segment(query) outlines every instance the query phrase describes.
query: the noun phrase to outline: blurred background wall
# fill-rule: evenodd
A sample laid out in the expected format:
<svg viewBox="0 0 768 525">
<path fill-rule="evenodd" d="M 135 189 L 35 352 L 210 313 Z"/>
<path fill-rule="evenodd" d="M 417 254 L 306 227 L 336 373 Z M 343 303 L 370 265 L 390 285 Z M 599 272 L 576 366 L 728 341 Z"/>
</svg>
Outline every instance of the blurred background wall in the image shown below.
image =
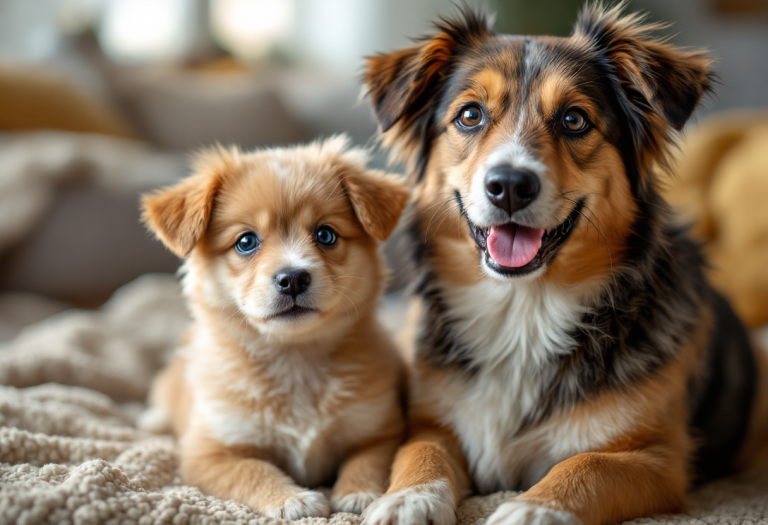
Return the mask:
<svg viewBox="0 0 768 525">
<path fill-rule="evenodd" d="M 369 144 L 376 128 L 367 104 L 359 101 L 362 56 L 408 45 L 411 37 L 426 34 L 437 16 L 454 14 L 456 6 L 448 0 L 1 0 L 0 5 L 0 291 L 40 295 L 75 305 L 97 306 L 118 286 L 147 271 L 173 271 L 179 263 L 145 233 L 139 223 L 138 194 L 176 179 L 186 172 L 185 152 L 216 141 L 251 147 L 290 143 L 339 132 L 349 132 L 357 144 Z M 627 9 L 648 11 L 651 20 L 672 21 L 673 42 L 710 49 L 721 82 L 697 116 L 732 108 L 768 108 L 768 0 L 631 0 Z M 497 29 L 503 32 L 568 35 L 582 0 L 488 0 L 474 3 L 497 13 Z"/>
</svg>

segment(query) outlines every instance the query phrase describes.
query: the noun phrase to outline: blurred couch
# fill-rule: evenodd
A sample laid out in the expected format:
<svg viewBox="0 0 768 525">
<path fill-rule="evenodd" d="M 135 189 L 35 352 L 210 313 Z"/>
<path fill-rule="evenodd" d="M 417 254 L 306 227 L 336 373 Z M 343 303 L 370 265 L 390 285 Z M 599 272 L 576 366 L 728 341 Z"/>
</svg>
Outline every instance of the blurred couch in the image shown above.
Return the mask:
<svg viewBox="0 0 768 525">
<path fill-rule="evenodd" d="M 33 293 L 82 306 L 96 306 L 105 300 L 118 287 L 146 272 L 173 272 L 178 265 L 177 260 L 146 233 L 139 220 L 139 194 L 158 186 L 172 183 L 184 174 L 184 156 L 154 151 L 144 143 L 97 134 L 87 134 L 56 131 L 0 134 L 0 290 Z"/>
</svg>

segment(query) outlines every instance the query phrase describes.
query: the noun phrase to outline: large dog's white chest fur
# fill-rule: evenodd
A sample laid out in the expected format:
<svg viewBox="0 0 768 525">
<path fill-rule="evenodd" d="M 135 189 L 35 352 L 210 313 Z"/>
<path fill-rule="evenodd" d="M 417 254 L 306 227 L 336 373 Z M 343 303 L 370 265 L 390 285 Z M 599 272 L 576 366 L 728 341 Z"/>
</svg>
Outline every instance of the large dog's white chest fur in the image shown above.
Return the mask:
<svg viewBox="0 0 768 525">
<path fill-rule="evenodd" d="M 416 377 L 415 401 L 427 403 L 436 409 L 442 423 L 450 427 L 461 441 L 475 485 L 481 493 L 530 487 L 545 475 L 557 462 L 607 441 L 617 428 L 610 424 L 602 429 L 578 422 L 554 425 L 548 421 L 532 429 L 519 432 L 524 419 L 535 407 L 556 372 L 557 357 L 572 350 L 576 343 L 570 335 L 585 311 L 576 292 L 540 282 L 500 283 L 488 280 L 469 287 L 448 287 L 445 297 L 455 336 L 471 348 L 471 357 L 478 370 L 470 377 L 463 374 L 442 375 L 438 383 Z"/>
</svg>

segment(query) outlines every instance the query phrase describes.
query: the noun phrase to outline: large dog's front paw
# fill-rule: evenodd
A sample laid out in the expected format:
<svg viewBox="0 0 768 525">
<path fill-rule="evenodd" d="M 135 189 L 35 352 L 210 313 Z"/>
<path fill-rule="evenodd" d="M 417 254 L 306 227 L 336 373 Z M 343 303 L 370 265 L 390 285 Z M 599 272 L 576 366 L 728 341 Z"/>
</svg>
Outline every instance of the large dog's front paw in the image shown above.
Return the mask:
<svg viewBox="0 0 768 525">
<path fill-rule="evenodd" d="M 334 495 L 331 499 L 332 512 L 341 512 L 357 514 L 361 514 L 364 510 L 382 495 L 369 492 L 356 492 L 340 496 Z"/>
<path fill-rule="evenodd" d="M 392 494 L 385 495 L 369 506 L 364 513 L 363 525 L 454 525 L 456 521 L 456 503 L 451 490 L 447 482 L 434 482 L 429 484 L 412 487 Z"/>
<path fill-rule="evenodd" d="M 274 518 L 288 520 L 297 520 L 308 517 L 328 517 L 330 514 L 330 506 L 328 500 L 321 492 L 309 490 L 303 490 L 287 497 L 281 498 L 276 501 L 266 509 L 262 513 Z"/>
<path fill-rule="evenodd" d="M 502 504 L 498 508 L 487 520 L 486 525 L 581 525 L 581 521 L 578 517 L 571 513 L 557 510 L 539 505 L 520 499 L 513 499 Z"/>
</svg>

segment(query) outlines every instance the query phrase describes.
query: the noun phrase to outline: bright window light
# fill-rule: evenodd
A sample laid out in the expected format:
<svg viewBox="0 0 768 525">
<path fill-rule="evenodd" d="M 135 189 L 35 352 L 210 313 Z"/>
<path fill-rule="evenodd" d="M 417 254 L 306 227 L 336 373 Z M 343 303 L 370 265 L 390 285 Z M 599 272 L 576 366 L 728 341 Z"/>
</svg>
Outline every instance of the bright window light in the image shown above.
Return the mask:
<svg viewBox="0 0 768 525">
<path fill-rule="evenodd" d="M 195 27 L 190 18 L 190 8 L 194 4 L 185 0 L 109 0 L 99 34 L 99 40 L 104 53 L 114 61 L 122 63 L 138 63 L 162 61 L 171 61 L 183 59 L 193 40 Z"/>
<path fill-rule="evenodd" d="M 242 60 L 256 60 L 264 57 L 277 41 L 288 34 L 293 26 L 295 13 L 295 4 L 293 0 L 211 0 L 211 29 L 214 37 L 223 48 Z"/>
</svg>

